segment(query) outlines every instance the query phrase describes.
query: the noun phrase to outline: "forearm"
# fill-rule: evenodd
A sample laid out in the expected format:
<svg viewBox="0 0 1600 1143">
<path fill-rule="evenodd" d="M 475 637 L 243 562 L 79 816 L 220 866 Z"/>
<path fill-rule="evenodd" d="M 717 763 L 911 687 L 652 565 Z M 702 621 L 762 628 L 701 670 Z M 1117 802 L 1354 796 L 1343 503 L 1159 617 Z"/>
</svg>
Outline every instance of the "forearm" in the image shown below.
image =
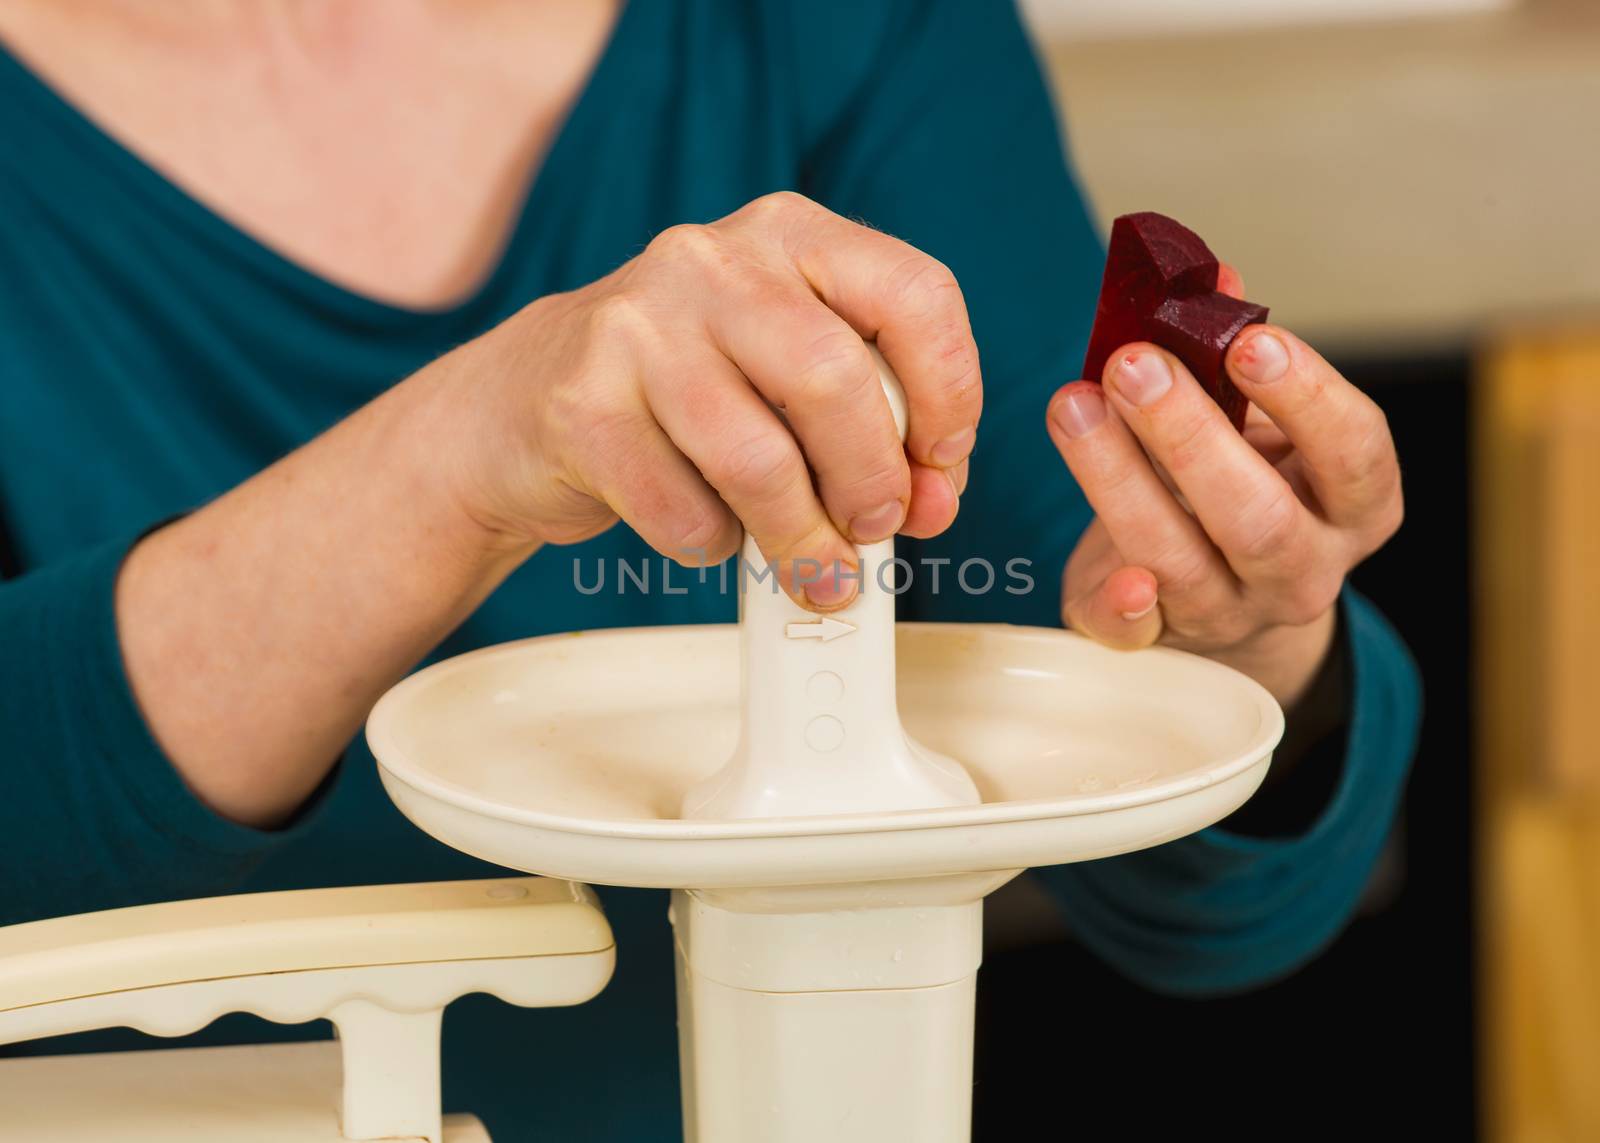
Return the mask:
<svg viewBox="0 0 1600 1143">
<path fill-rule="evenodd" d="M 217 812 L 243 824 L 270 825 L 285 819 L 322 780 L 378 696 L 461 622 L 533 548 L 513 545 L 476 524 L 459 503 L 453 478 L 460 450 L 472 440 L 464 389 L 474 347 L 468 346 L 431 365 L 316 439 L 195 513 L 152 533 L 133 548 L 115 589 L 118 630 L 134 694 L 155 737 L 192 791 Z"/>
</svg>

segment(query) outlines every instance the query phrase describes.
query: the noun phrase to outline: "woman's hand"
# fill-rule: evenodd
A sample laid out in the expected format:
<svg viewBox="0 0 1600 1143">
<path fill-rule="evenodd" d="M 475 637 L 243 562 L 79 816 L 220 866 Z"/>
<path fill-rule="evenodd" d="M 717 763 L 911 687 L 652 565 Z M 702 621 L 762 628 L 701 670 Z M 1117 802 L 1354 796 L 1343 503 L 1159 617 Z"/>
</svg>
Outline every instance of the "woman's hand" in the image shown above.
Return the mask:
<svg viewBox="0 0 1600 1143">
<path fill-rule="evenodd" d="M 977 356 L 961 294 L 947 268 L 902 242 L 847 221 L 794 194 L 765 197 L 718 223 L 670 229 L 634 260 L 592 286 L 534 302 L 498 327 L 424 368 L 293 453 L 191 514 L 146 536 L 131 550 L 117 583 L 118 630 L 132 688 L 154 736 L 192 791 L 227 818 L 259 826 L 283 821 L 317 785 L 381 693 L 448 634 L 540 543 L 577 541 L 625 519 L 663 554 L 690 564 L 722 559 L 735 548 L 742 519 L 792 591 L 819 608 L 843 605 L 857 586 L 842 576 L 796 584 L 796 561 L 855 565 L 854 542 L 939 532 L 954 517 L 982 400 Z M 864 339 L 874 339 L 900 376 L 909 400 L 909 442 L 902 446 Z M 792 434 L 768 405 L 785 408 Z"/>
<path fill-rule="evenodd" d="M 458 452 L 464 502 L 474 519 L 512 543 L 579 542 L 624 519 L 659 553 L 691 566 L 719 562 L 736 550 L 743 522 L 795 600 L 822 611 L 849 603 L 857 584 L 827 570 L 810 583 L 804 569 L 856 567 L 855 546 L 895 534 L 933 535 L 947 527 L 956 513 L 982 402 L 978 358 L 961 292 L 948 268 L 903 242 L 849 221 L 796 194 L 770 195 L 713 224 L 674 226 L 613 274 L 575 292 L 541 299 L 462 352 L 454 384 L 471 386 L 480 416 Z M 873 339 L 895 369 L 909 398 L 909 437 L 903 449 L 865 341 Z"/>
<path fill-rule="evenodd" d="M 1331 642 L 1336 600 L 1347 572 L 1394 534 L 1402 519 L 1401 471 L 1383 412 L 1302 341 L 1276 326 L 1255 326 L 1241 334 L 1226 356 L 1229 375 L 1254 405 L 1241 437 L 1176 357 L 1150 344 L 1127 345 L 1108 361 L 1102 386 L 1080 381 L 1067 385 L 1052 398 L 1048 431 L 1098 514 L 1067 563 L 1062 606 L 1067 625 L 1111 646 L 1137 649 L 1157 642 L 1195 652 L 1236 667 L 1265 685 L 1287 707 L 1314 678 Z"/>
</svg>

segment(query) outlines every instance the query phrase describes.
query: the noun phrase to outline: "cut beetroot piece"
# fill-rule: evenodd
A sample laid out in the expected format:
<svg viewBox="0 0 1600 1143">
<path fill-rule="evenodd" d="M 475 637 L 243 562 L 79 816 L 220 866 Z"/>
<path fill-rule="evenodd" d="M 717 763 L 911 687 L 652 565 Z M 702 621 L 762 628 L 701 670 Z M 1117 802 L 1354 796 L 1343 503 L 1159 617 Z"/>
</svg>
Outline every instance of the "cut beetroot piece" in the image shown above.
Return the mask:
<svg viewBox="0 0 1600 1143">
<path fill-rule="evenodd" d="M 1176 354 L 1237 427 L 1242 427 L 1248 403 L 1227 376 L 1223 363 L 1228 346 L 1245 326 L 1266 321 L 1268 308 L 1237 300 L 1216 290 L 1220 267 L 1215 256 L 1198 236 L 1172 219 L 1151 211 L 1121 216 L 1114 221 L 1103 280 L 1083 372 L 1085 378 L 1099 382 L 1110 356 L 1129 342 L 1150 341 Z"/>
<path fill-rule="evenodd" d="M 1228 377 L 1224 361 L 1228 347 L 1247 325 L 1266 322 L 1268 308 L 1214 291 L 1210 293 L 1167 299 L 1151 316 L 1146 339 L 1167 349 L 1178 357 L 1219 405 L 1236 428 L 1242 428 L 1249 402 Z"/>
</svg>

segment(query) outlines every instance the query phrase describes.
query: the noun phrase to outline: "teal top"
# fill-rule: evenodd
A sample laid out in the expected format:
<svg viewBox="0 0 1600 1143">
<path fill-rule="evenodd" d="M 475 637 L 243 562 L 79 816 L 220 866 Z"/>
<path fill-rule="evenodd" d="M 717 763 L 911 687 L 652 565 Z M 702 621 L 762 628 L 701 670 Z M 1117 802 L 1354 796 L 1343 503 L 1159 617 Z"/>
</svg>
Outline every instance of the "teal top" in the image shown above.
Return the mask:
<svg viewBox="0 0 1600 1143">
<path fill-rule="evenodd" d="M 910 241 L 947 263 L 963 283 L 984 364 L 987 411 L 958 523 L 920 555 L 1033 560 L 1032 593 L 913 593 L 901 602 L 915 617 L 1057 625 L 1059 569 L 1092 513 L 1045 434 L 1046 399 L 1079 370 L 1103 249 L 1067 167 L 1040 68 L 1009 4 L 633 0 L 533 183 L 502 256 L 479 288 L 458 304 L 426 311 L 386 304 L 329 283 L 242 233 L 114 141 L 9 56 L 0 57 L 0 501 L 22 571 L 0 594 L 0 923 L 151 901 L 245 890 L 485 876 L 495 871 L 424 836 L 391 807 L 360 742 L 295 826 L 259 832 L 214 816 L 188 793 L 141 719 L 124 676 L 113 623 L 112 584 L 122 556 L 139 533 L 235 485 L 432 359 L 537 298 L 605 275 L 672 223 L 714 220 L 763 193 L 789 187 Z M 1419 685 L 1406 650 L 1372 607 L 1347 592 L 1342 605 L 1350 678 L 1345 757 L 1336 793 L 1304 835 L 1273 840 L 1212 830 L 1141 853 L 1041 871 L 1077 937 L 1121 971 L 1159 990 L 1214 994 L 1288 973 L 1328 942 L 1349 916 L 1391 822 L 1417 730 Z M 446 1105 L 478 1112 L 498 1138 L 646 1142 L 679 1138 L 671 948 L 662 893 L 609 889 L 603 895 L 620 944 L 616 979 L 597 1000 L 573 1010 L 525 1011 L 479 996 L 454 1005 L 445 1021 Z M 620 526 L 576 549 L 544 548 L 497 591 L 438 653 L 574 628 L 732 620 L 733 598 L 689 579 L 686 594 L 575 591 L 572 562 L 650 557 L 638 538 Z M 277 1038 L 316 1033 L 231 1017 L 197 1039 Z M 77 1043 L 134 1043 L 127 1032 Z"/>
</svg>

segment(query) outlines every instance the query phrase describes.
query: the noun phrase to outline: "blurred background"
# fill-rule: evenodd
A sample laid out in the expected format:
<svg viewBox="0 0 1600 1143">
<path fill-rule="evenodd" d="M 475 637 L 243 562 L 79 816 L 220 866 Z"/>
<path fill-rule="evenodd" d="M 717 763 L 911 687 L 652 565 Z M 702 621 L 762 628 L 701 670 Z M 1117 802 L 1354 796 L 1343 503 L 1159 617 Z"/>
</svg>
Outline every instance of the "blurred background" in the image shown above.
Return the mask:
<svg viewBox="0 0 1600 1143">
<path fill-rule="evenodd" d="M 1284 982 L 1241 998 L 1186 1002 L 1143 994 L 1046 929 L 997 926 L 985 973 L 977 1104 L 980 1139 L 1031 1139 L 1060 1095 L 1116 1111 L 1123 1138 L 1204 1129 L 1248 1139 L 1411 1135 L 1497 1141 L 1600 1140 L 1600 729 L 1593 647 L 1600 644 L 1600 76 L 1600 3 L 1586 0 L 1027 0 L 1022 4 L 1052 75 L 1079 174 L 1103 221 L 1134 209 L 1167 212 L 1204 234 L 1278 320 L 1304 334 L 1388 410 L 1405 468 L 1409 520 L 1395 541 L 1355 575 L 1415 649 L 1426 683 L 1426 723 L 1401 822 L 1356 922 L 1320 960 Z M 1056 1058 L 1039 1049 L 1038 1028 L 1072 1028 L 1102 1050 Z M 1265 1098 L 1235 1099 L 1244 1081 Z"/>
</svg>

